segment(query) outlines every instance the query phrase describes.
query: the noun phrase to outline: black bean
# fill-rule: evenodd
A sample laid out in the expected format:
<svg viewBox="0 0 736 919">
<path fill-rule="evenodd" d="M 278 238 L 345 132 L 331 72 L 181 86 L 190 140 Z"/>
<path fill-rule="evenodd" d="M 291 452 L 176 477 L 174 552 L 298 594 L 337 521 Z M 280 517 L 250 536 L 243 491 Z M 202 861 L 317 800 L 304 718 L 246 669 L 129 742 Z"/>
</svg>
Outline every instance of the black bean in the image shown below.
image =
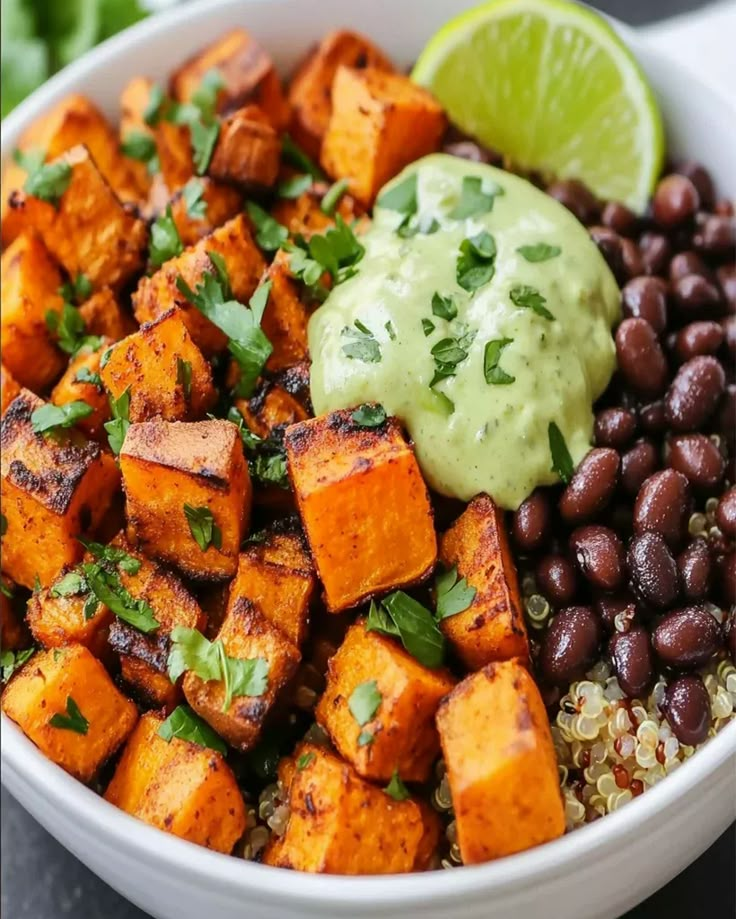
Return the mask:
<svg viewBox="0 0 736 919">
<path fill-rule="evenodd" d="M 639 246 L 646 274 L 659 275 L 664 273 L 667 269 L 671 255 L 671 245 L 666 237 L 657 233 L 644 233 L 639 240 Z"/>
<path fill-rule="evenodd" d="M 600 625 L 591 608 L 584 606 L 576 606 L 561 610 L 552 620 L 543 638 L 539 662 L 543 676 L 552 684 L 567 687 L 569 683 L 582 677 L 596 659 L 601 637 Z"/>
<path fill-rule="evenodd" d="M 482 147 L 473 141 L 465 140 L 447 143 L 443 148 L 443 152 L 453 156 L 475 162 L 494 165 L 499 163 L 501 159 L 498 155 Z"/>
<path fill-rule="evenodd" d="M 615 673 L 621 688 L 626 695 L 631 698 L 645 699 L 654 681 L 654 672 L 650 642 L 647 631 L 641 626 L 636 626 L 627 631 L 614 634 L 609 644 L 609 651 Z"/>
<path fill-rule="evenodd" d="M 581 223 L 588 225 L 597 220 L 600 210 L 599 202 L 585 184 L 578 180 L 570 179 L 555 182 L 547 188 L 547 193 L 569 209 Z"/>
<path fill-rule="evenodd" d="M 711 719 L 711 708 L 709 694 L 700 676 L 691 674 L 678 677 L 669 684 L 666 690 L 663 705 L 663 711 L 675 736 L 682 745 L 695 746 L 701 743 L 707 738 Z"/>
<path fill-rule="evenodd" d="M 710 275 L 710 271 L 701 256 L 692 250 L 689 250 L 676 254 L 672 259 L 669 266 L 669 278 L 671 283 L 676 283 L 679 279 L 688 275 L 699 275 L 707 277 Z"/>
<path fill-rule="evenodd" d="M 667 462 L 670 467 L 683 474 L 694 488 L 711 492 L 722 481 L 725 470 L 725 462 L 719 449 L 710 438 L 703 434 L 678 435 L 671 439 Z"/>
<path fill-rule="evenodd" d="M 610 448 L 593 448 L 583 459 L 575 471 L 571 480 L 565 489 L 559 501 L 559 511 L 566 522 L 572 524 L 581 523 L 598 515 L 607 505 L 615 491 L 618 479 L 620 460 L 618 452 Z"/>
<path fill-rule="evenodd" d="M 700 206 L 700 199 L 695 185 L 687 177 L 676 174 L 672 174 L 663 178 L 658 184 L 653 197 L 652 208 L 654 219 L 663 228 L 670 229 L 685 223 L 691 219 Z"/>
<path fill-rule="evenodd" d="M 542 594 L 554 608 L 559 608 L 570 604 L 574 598 L 577 586 L 576 573 L 574 567 L 568 559 L 558 554 L 550 554 L 541 559 L 536 568 L 535 572 L 537 585 Z"/>
<path fill-rule="evenodd" d="M 736 221 L 733 217 L 727 216 L 709 215 L 705 219 L 698 233 L 694 235 L 693 242 L 696 247 L 710 255 L 724 255 L 732 253 L 736 243 Z"/>
<path fill-rule="evenodd" d="M 647 433 L 652 434 L 660 434 L 665 431 L 667 427 L 667 423 L 664 403 L 663 399 L 659 399 L 641 406 L 639 410 L 639 418 L 642 429 Z"/>
<path fill-rule="evenodd" d="M 684 362 L 694 357 L 701 355 L 715 354 L 721 346 L 724 340 L 724 328 L 716 321 L 697 321 L 685 326 L 677 333 L 675 341 L 675 349 L 679 358 Z"/>
<path fill-rule="evenodd" d="M 584 576 L 594 587 L 607 591 L 613 591 L 621 585 L 625 576 L 625 554 L 623 545 L 617 534 L 610 528 L 597 525 L 588 525 L 574 530 L 570 537 L 570 545 L 579 568 Z"/>
<path fill-rule="evenodd" d="M 676 432 L 686 432 L 695 431 L 707 422 L 715 410 L 724 391 L 726 383 L 724 369 L 718 360 L 711 356 L 698 356 L 686 362 L 678 371 L 665 396 L 665 406 L 667 421 Z"/>
<path fill-rule="evenodd" d="M 663 537 L 659 533 L 647 532 L 633 538 L 630 543 L 627 558 L 632 588 L 645 603 L 663 609 L 672 605 L 679 595 L 679 578 L 677 565 Z"/>
<path fill-rule="evenodd" d="M 637 495 L 643 483 L 656 472 L 659 466 L 659 454 L 656 448 L 650 441 L 640 440 L 630 450 L 623 454 L 621 461 L 621 483 L 625 492 L 632 497 Z"/>
<path fill-rule="evenodd" d="M 715 285 L 699 274 L 690 274 L 679 278 L 673 285 L 673 296 L 676 304 L 683 315 L 693 318 L 711 314 L 721 303 L 720 293 Z"/>
<path fill-rule="evenodd" d="M 644 319 L 651 326 L 658 335 L 663 332 L 667 324 L 667 308 L 666 289 L 661 279 L 649 276 L 634 277 L 622 288 L 622 305 L 624 317 Z"/>
<path fill-rule="evenodd" d="M 550 510 L 548 498 L 542 490 L 536 490 L 523 502 L 515 512 L 513 516 L 512 532 L 514 540 L 519 549 L 528 552 L 541 547 L 546 540 L 550 530 Z"/>
<path fill-rule="evenodd" d="M 652 326 L 643 319 L 632 318 L 624 320 L 617 329 L 615 339 L 619 369 L 629 385 L 640 395 L 646 397 L 655 397 L 664 392 L 667 384 L 667 363 Z"/>
<path fill-rule="evenodd" d="M 706 169 L 699 163 L 692 160 L 682 162 L 678 165 L 675 171 L 680 175 L 682 175 L 690 179 L 698 192 L 702 206 L 708 208 L 712 207 L 715 201 L 715 192 L 713 183 L 710 175 Z"/>
<path fill-rule="evenodd" d="M 616 629 L 616 618 L 624 620 L 629 624 L 633 623 L 637 615 L 637 608 L 632 595 L 627 593 L 612 595 L 602 595 L 595 600 L 594 608 L 604 628 L 613 633 Z"/>
<path fill-rule="evenodd" d="M 621 237 L 621 251 L 624 274 L 626 280 L 630 280 L 636 277 L 644 274 L 645 268 L 643 259 L 640 251 L 636 243 L 631 239 Z"/>
<path fill-rule="evenodd" d="M 615 407 L 602 410 L 596 415 L 594 433 L 596 445 L 600 447 L 611 447 L 615 449 L 621 449 L 631 442 L 636 433 L 636 418 L 633 412 L 625 408 Z"/>
<path fill-rule="evenodd" d="M 680 581 L 683 595 L 686 600 L 697 601 L 705 598 L 709 592 L 711 573 L 711 560 L 708 545 L 705 539 L 700 538 L 693 541 L 677 558 L 677 564 L 680 575 Z"/>
<path fill-rule="evenodd" d="M 636 214 L 626 206 L 620 202 L 610 201 L 604 205 L 601 217 L 601 223 L 605 226 L 624 236 L 633 235 L 636 231 L 639 222 Z"/>
<path fill-rule="evenodd" d="M 720 288 L 731 312 L 736 312 L 736 265 L 730 264 L 721 267 L 717 269 L 717 277 Z"/>
<path fill-rule="evenodd" d="M 716 512 L 715 517 L 716 523 L 722 533 L 731 538 L 736 538 L 736 486 L 731 486 L 721 497 Z"/>
<path fill-rule="evenodd" d="M 736 314 L 723 318 L 720 323 L 722 329 L 727 350 L 732 361 L 736 361 Z"/>
<path fill-rule="evenodd" d="M 658 656 L 666 665 L 682 670 L 694 669 L 706 663 L 721 647 L 723 636 L 718 622 L 705 606 L 693 605 L 672 611 L 661 620 L 654 630 L 652 636 L 654 649 Z"/>
<path fill-rule="evenodd" d="M 677 548 L 686 534 L 688 521 L 691 510 L 691 500 L 688 482 L 685 476 L 673 469 L 664 469 L 647 478 L 640 489 L 635 502 L 633 524 L 635 533 L 654 532 L 661 534 L 671 548 Z"/>
<path fill-rule="evenodd" d="M 733 444 L 736 439 L 736 384 L 728 384 L 725 392 L 722 398 L 718 412 L 717 423 L 719 432 L 726 437 L 728 443 Z"/>
</svg>

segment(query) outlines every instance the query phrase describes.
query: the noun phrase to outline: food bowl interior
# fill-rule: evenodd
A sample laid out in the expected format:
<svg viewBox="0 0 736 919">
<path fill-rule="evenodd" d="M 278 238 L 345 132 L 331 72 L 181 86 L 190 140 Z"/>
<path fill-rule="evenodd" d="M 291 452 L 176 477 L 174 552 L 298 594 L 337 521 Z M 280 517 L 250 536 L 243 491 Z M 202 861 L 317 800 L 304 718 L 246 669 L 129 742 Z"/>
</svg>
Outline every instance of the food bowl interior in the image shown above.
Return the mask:
<svg viewBox="0 0 736 919">
<path fill-rule="evenodd" d="M 3 782 L 42 824 L 97 874 L 146 911 L 163 919 L 215 916 L 226 919 L 247 915 L 271 917 L 406 915 L 427 917 L 534 916 L 555 912 L 569 919 L 616 916 L 675 875 L 710 844 L 736 816 L 736 722 L 729 726 L 675 773 L 630 806 L 568 836 L 540 848 L 487 865 L 422 875 L 373 878 L 316 877 L 260 866 L 210 852 L 150 828 L 112 807 L 51 763 L 3 716 L 2 732 Z M 432 33 L 455 14 L 476 4 L 471 0 L 203 0 L 148 21 L 111 40 L 52 79 L 3 122 L 2 158 L 10 156 L 24 128 L 64 95 L 75 90 L 91 96 L 112 118 L 117 116 L 119 92 L 129 78 L 142 73 L 162 80 L 174 65 L 231 27 L 244 26 L 254 33 L 286 75 L 314 41 L 335 26 L 350 26 L 369 35 L 401 65 L 409 66 Z M 643 40 L 622 29 L 656 90 L 666 122 L 671 156 L 700 158 L 711 170 L 721 194 L 736 196 L 736 108 L 674 63 L 647 48 Z"/>
</svg>

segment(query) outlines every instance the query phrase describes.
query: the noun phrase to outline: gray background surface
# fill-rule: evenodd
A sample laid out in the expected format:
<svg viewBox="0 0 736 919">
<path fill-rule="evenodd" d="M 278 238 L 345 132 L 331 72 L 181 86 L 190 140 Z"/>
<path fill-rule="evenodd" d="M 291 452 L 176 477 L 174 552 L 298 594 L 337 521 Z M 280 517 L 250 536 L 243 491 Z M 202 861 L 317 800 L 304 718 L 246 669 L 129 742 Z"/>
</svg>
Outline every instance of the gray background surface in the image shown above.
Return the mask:
<svg viewBox="0 0 736 919">
<path fill-rule="evenodd" d="M 62 919 L 67 916 L 82 919 L 146 919 L 146 915 L 130 904 L 99 880 L 40 827 L 3 788 L 0 807 L 1 821 L 1 870 L 0 915 L 5 919 Z M 627 919 L 728 919 L 736 915 L 736 827 L 732 827 L 697 861 L 668 885 L 628 915 Z M 701 0 L 602 0 L 593 5 L 633 25 L 649 23 L 707 5 Z"/>
</svg>

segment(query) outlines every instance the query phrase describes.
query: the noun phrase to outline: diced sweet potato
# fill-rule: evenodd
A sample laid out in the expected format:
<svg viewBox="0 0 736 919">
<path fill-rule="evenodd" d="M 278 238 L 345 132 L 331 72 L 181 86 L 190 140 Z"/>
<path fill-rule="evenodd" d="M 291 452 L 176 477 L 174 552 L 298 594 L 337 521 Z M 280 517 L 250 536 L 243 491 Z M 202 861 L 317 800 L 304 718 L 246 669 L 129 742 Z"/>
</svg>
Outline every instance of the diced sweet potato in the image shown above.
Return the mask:
<svg viewBox="0 0 736 919">
<path fill-rule="evenodd" d="M 521 664 L 512 660 L 491 664 L 463 680 L 440 706 L 437 721 L 455 813 L 458 843 L 465 865 L 482 862 L 524 850 L 562 835 L 565 826 L 556 759 L 544 704 L 532 677 Z"/>
<path fill-rule="evenodd" d="M 439 701 L 454 687 L 454 681 L 448 672 L 431 670 L 421 665 L 397 643 L 374 632 L 366 632 L 364 620 L 351 627 L 337 653 L 329 662 L 326 688 L 316 709 L 316 719 L 328 733 L 341 755 L 348 760 L 362 777 L 388 783 L 395 769 L 405 781 L 426 782 L 439 751 L 439 741 L 434 720 Z M 349 707 L 355 688 L 374 680 L 380 700 L 375 713 L 366 723 L 360 724 Z"/>
<path fill-rule="evenodd" d="M 7 519 L 7 532 L 3 544 L 2 569 L 23 586 L 33 588 L 37 576 L 42 586 L 49 585 L 63 565 L 80 560 L 83 548 L 77 537 L 94 531 L 107 512 L 120 481 L 120 475 L 112 455 L 101 450 L 99 444 L 87 441 L 77 432 L 58 432 L 53 438 L 32 432 L 31 415 L 44 401 L 23 389 L 6 411 L 2 419 L 0 441 L 3 513 Z"/>
<path fill-rule="evenodd" d="M 267 689 L 261 696 L 234 696 L 229 706 L 223 710 L 226 699 L 224 683 L 220 681 L 204 681 L 192 670 L 184 675 L 183 690 L 189 705 L 237 750 L 246 751 L 255 746 L 260 736 L 264 720 L 282 690 L 294 675 L 300 659 L 300 653 L 280 628 L 267 619 L 250 600 L 237 596 L 233 601 L 231 593 L 231 601 L 223 623 L 216 637 L 222 642 L 227 656 L 245 660 L 264 659 L 268 665 Z"/>
<path fill-rule="evenodd" d="M 256 604 L 262 614 L 281 629 L 293 644 L 300 647 L 305 637 L 309 619 L 310 605 L 315 587 L 315 578 L 312 565 L 301 534 L 292 532 L 280 532 L 274 530 L 268 531 L 264 540 L 249 546 L 240 556 L 237 573 L 230 586 L 228 609 L 233 608 L 240 598 L 246 598 Z"/>
<path fill-rule="evenodd" d="M 10 372 L 4 365 L 0 364 L 0 415 L 4 414 L 6 409 L 20 391 L 20 385 Z"/>
<path fill-rule="evenodd" d="M 290 813 L 285 832 L 280 842 L 267 849 L 263 863 L 311 872 L 353 875 L 392 874 L 425 869 L 429 847 L 426 842 L 439 838 L 438 816 L 410 798 L 398 802 L 382 790 L 361 779 L 352 767 L 321 747 L 304 743 L 298 749 L 299 755 L 291 782 L 289 795 Z"/>
<path fill-rule="evenodd" d="M 88 334 L 103 336 L 113 342 L 118 341 L 133 332 L 137 328 L 136 324 L 128 314 L 123 311 L 111 289 L 104 286 L 80 305 L 79 312 L 85 324 Z"/>
<path fill-rule="evenodd" d="M 191 246 L 220 226 L 238 215 L 242 209 L 242 195 L 237 189 L 217 182 L 207 177 L 199 177 L 193 181 L 201 183 L 202 193 L 201 199 L 204 205 L 205 212 L 203 217 L 192 216 L 189 212 L 184 194 L 181 188 L 172 197 L 170 202 L 173 218 L 184 246 Z"/>
<path fill-rule="evenodd" d="M 57 648 L 72 644 L 85 645 L 97 658 L 109 657 L 108 638 L 113 615 L 105 605 L 99 603 L 91 613 L 84 609 L 88 594 L 63 596 L 55 592 L 54 587 L 65 575 L 73 570 L 73 566 L 65 565 L 50 586 L 34 593 L 28 601 L 27 610 L 27 621 L 34 638 L 45 648 Z"/>
<path fill-rule="evenodd" d="M 27 172 L 12 157 L 8 157 L 4 166 L 0 188 L 0 240 L 2 248 L 6 248 L 27 228 L 27 224 L 24 213 L 11 205 L 15 197 L 22 189 L 27 177 Z"/>
<path fill-rule="evenodd" d="M 121 200 L 135 202 L 145 195 L 145 185 L 140 184 L 133 163 L 121 153 L 117 132 L 90 99 L 80 94 L 70 94 L 30 126 L 21 139 L 20 145 L 23 150 L 38 149 L 45 151 L 47 160 L 52 160 L 78 145 L 85 145 L 101 173 Z"/>
<path fill-rule="evenodd" d="M 138 715 L 135 705 L 116 688 L 104 667 L 87 648 L 79 644 L 36 653 L 24 668 L 13 677 L 2 696 L 2 709 L 39 748 L 46 757 L 83 782 L 90 782 L 102 766 L 119 748 L 134 728 Z M 79 712 L 74 718 L 75 705 Z"/>
<path fill-rule="evenodd" d="M 325 35 L 317 48 L 311 51 L 295 72 L 289 87 L 288 98 L 292 108 L 290 131 L 295 140 L 310 155 L 317 160 L 332 110 L 332 84 L 339 65 L 359 69 L 367 67 L 387 71 L 393 70 L 391 63 L 378 48 L 362 35 L 346 30 L 334 30 Z"/>
<path fill-rule="evenodd" d="M 286 428 L 290 425 L 306 419 L 308 415 L 302 404 L 282 387 L 267 380 L 262 380 L 252 398 L 235 400 L 235 405 L 243 416 L 249 429 L 260 437 L 265 438 L 282 435 Z"/>
<path fill-rule="evenodd" d="M 189 102 L 199 87 L 205 75 L 212 70 L 217 70 L 225 85 L 218 94 L 217 109 L 220 114 L 227 114 L 250 103 L 258 105 L 266 114 L 275 128 L 280 131 L 288 125 L 289 111 L 277 72 L 269 55 L 244 29 L 237 29 L 229 32 L 186 62 L 173 74 L 170 83 L 172 95 L 180 102 Z"/>
<path fill-rule="evenodd" d="M 363 204 L 370 206 L 382 186 L 408 164 L 438 149 L 448 121 L 441 107 L 427 91 L 413 83 L 408 77 L 371 68 L 360 70 L 340 66 L 334 79 L 332 94 L 332 112 L 322 147 L 321 162 L 327 172 L 335 178 L 349 178 L 351 191 Z"/>
<path fill-rule="evenodd" d="M 193 579 L 216 580 L 232 577 L 237 569 L 239 546 L 248 529 L 251 500 L 251 483 L 239 433 L 235 425 L 225 421 L 213 420 L 190 423 L 157 420 L 130 425 L 120 455 L 120 461 L 126 500 L 129 539 L 143 548 L 146 553 L 176 566 Z M 203 551 L 191 533 L 184 505 L 202 513 L 210 513 L 213 524 L 213 539 Z"/>
<path fill-rule="evenodd" d="M 146 225 L 122 205 L 98 168 L 86 147 L 74 147 L 57 160 L 71 166 L 71 179 L 57 205 L 23 193 L 13 196 L 12 206 L 24 210 L 28 225 L 40 235 L 49 251 L 63 266 L 72 278 L 84 273 L 96 290 L 106 285 L 116 290 L 143 267 L 148 235 Z"/>
<path fill-rule="evenodd" d="M 516 570 L 508 542 L 503 511 L 485 494 L 473 499 L 464 512 L 442 538 L 440 544 L 440 561 L 448 568 L 456 566 L 460 578 L 466 578 L 469 585 L 476 589 L 474 600 L 466 610 L 441 620 L 440 627 L 465 665 L 472 670 L 478 670 L 487 663 L 517 657 L 522 663 L 528 659 L 529 649 Z"/>
<path fill-rule="evenodd" d="M 3 253 L 0 270 L 1 280 L 2 311 L 0 315 L 2 362 L 20 384 L 40 393 L 62 372 L 66 358 L 56 346 L 46 322 L 47 312 L 60 313 L 64 303 L 58 291 L 63 279 L 58 267 L 39 238 L 34 233 L 21 233 Z"/>
<path fill-rule="evenodd" d="M 157 714 L 148 713 L 143 715 L 125 748 L 112 780 L 104 795 L 106 800 L 139 819 L 169 833 L 220 852 L 229 853 L 246 828 L 246 812 L 243 798 L 231 769 L 218 752 L 175 737 L 169 743 L 157 734 L 164 722 Z"/>
<path fill-rule="evenodd" d="M 279 199 L 273 207 L 271 213 L 276 220 L 287 228 L 291 236 L 301 235 L 308 239 L 313 233 L 321 233 L 335 224 L 334 217 L 325 214 L 320 207 L 322 199 L 329 186 L 321 182 L 315 184 L 296 199 Z M 345 194 L 340 199 L 335 212 L 351 225 L 354 220 L 364 217 L 365 212 L 352 195 Z M 276 261 L 286 260 L 283 255 L 277 254 Z"/>
<path fill-rule="evenodd" d="M 107 436 L 103 424 L 111 418 L 109 401 L 100 379 L 100 359 L 110 342 L 104 341 L 99 349 L 92 351 L 86 348 L 81 349 L 71 360 L 65 372 L 53 390 L 51 396 L 51 402 L 56 405 L 62 405 L 81 399 L 93 408 L 93 413 L 77 422 L 76 426 L 90 438 L 107 444 Z"/>
<path fill-rule="evenodd" d="M 162 119 L 154 128 L 154 133 L 161 174 L 168 190 L 172 193 L 183 187 L 195 174 L 195 168 L 192 150 L 190 128 L 186 125 L 180 125 Z"/>
<path fill-rule="evenodd" d="M 258 116 L 259 110 L 252 106 L 245 106 L 223 119 L 216 144 L 207 171 L 214 179 L 250 189 L 254 187 L 271 187 L 275 182 L 279 172 L 281 149 L 281 142 L 274 128 Z"/>
<path fill-rule="evenodd" d="M 181 683 L 172 684 L 167 672 L 167 664 L 170 647 L 170 633 L 177 626 L 202 630 L 207 626 L 205 616 L 198 604 L 175 575 L 135 552 L 121 539 L 118 544 L 142 563 L 139 572 L 132 574 L 120 571 L 121 583 L 135 599 L 142 599 L 150 606 L 159 625 L 155 632 L 146 634 L 117 618 L 113 623 L 110 630 L 110 646 L 120 656 L 121 676 L 142 702 L 150 707 L 172 709 L 181 699 Z"/>
<path fill-rule="evenodd" d="M 192 340 L 180 310 L 172 309 L 113 346 L 101 374 L 104 385 L 113 398 L 118 399 L 126 389 L 130 389 L 129 419 L 133 422 L 145 421 L 157 417 L 167 421 L 201 419 L 217 398 L 213 384 L 210 366 Z"/>
<path fill-rule="evenodd" d="M 373 595 L 418 582 L 428 575 L 435 563 L 437 550 L 432 513 L 426 488 L 415 457 L 396 420 L 388 419 L 380 426 L 368 429 L 353 422 L 349 409 L 306 421 L 288 428 L 285 437 L 289 473 L 312 555 L 325 591 L 328 610 L 338 613 Z"/>
<path fill-rule="evenodd" d="M 127 83 L 122 92 L 120 98 L 121 117 L 119 127 L 119 139 L 122 144 L 134 134 L 142 134 L 154 138 L 153 129 L 144 121 L 144 114 L 148 105 L 152 87 L 154 83 L 151 79 L 139 76 L 132 79 Z M 141 196 L 146 194 L 151 184 L 151 176 L 145 163 L 127 158 L 128 165 L 134 173 Z"/>
<path fill-rule="evenodd" d="M 201 312 L 187 301 L 183 293 L 177 288 L 176 281 L 180 277 L 194 290 L 204 274 L 214 270 L 208 252 L 216 252 L 224 259 L 234 299 L 246 304 L 256 289 L 265 267 L 264 259 L 250 233 L 245 216 L 241 214 L 185 250 L 181 255 L 168 261 L 153 276 L 142 278 L 132 299 L 136 317 L 140 323 L 150 321 L 177 305 L 183 310 L 184 320 L 195 343 L 207 356 L 225 349 L 227 342 L 225 334 L 204 317 Z"/>
<path fill-rule="evenodd" d="M 264 332 L 273 346 L 273 350 L 266 365 L 268 370 L 277 371 L 293 365 L 306 359 L 308 355 L 307 334 L 307 310 L 299 298 L 298 287 L 291 277 L 286 259 L 277 255 L 265 274 L 263 282 L 271 281 L 269 298 L 261 324 Z"/>
</svg>

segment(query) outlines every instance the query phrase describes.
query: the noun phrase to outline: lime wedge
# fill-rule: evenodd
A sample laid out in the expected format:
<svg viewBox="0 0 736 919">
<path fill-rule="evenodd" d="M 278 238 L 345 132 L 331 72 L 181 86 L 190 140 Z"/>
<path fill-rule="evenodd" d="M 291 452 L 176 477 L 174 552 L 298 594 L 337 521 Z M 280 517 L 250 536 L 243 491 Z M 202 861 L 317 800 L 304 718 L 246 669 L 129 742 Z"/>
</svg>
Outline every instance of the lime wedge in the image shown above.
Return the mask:
<svg viewBox="0 0 736 919">
<path fill-rule="evenodd" d="M 632 54 L 604 19 L 586 8 L 564 0 L 492 0 L 453 19 L 435 34 L 419 57 L 411 78 L 434 93 L 458 128 L 505 155 L 522 169 L 537 170 L 547 177 L 581 179 L 601 198 L 621 201 L 637 211 L 643 210 L 661 169 L 664 153 L 664 135 L 661 117 L 652 90 Z"/>
</svg>

